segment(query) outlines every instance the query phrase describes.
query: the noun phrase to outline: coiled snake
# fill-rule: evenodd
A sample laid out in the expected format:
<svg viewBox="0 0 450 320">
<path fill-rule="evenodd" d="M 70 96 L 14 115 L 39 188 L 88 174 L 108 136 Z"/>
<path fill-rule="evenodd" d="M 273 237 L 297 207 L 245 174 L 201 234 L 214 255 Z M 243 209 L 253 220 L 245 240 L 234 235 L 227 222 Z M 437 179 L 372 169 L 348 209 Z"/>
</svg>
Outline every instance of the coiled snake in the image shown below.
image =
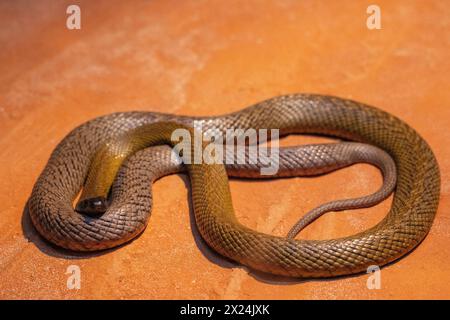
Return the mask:
<svg viewBox="0 0 450 320">
<path fill-rule="evenodd" d="M 228 128 L 278 128 L 282 135 L 293 133 L 313 133 L 331 135 L 372 145 L 352 143 L 307 146 L 303 149 L 289 148 L 281 152 L 279 176 L 323 173 L 357 162 L 367 162 L 377 165 L 383 172 L 385 184 L 376 194 L 358 199 L 352 199 L 326 205 L 299 223 L 286 238 L 260 233 L 241 225 L 234 216 L 227 174 L 236 175 L 255 176 L 255 168 L 212 164 L 185 164 L 190 176 L 195 221 L 201 235 L 209 246 L 221 254 L 254 269 L 275 274 L 299 277 L 327 277 L 361 272 L 371 265 L 384 265 L 404 255 L 418 245 L 430 230 L 437 208 L 440 189 L 440 175 L 436 160 L 428 144 L 409 126 L 395 117 L 378 109 L 353 101 L 330 96 L 296 94 L 273 98 L 228 115 L 213 117 L 195 118 L 148 112 L 134 112 L 116 113 L 94 119 L 73 130 L 55 149 L 34 187 L 28 203 L 32 222 L 43 237 L 60 246 L 71 249 L 85 251 L 110 248 L 131 240 L 145 229 L 151 207 L 150 184 L 158 177 L 181 170 L 182 165 L 170 161 L 170 147 L 162 146 L 139 150 L 150 145 L 175 144 L 169 140 L 174 129 L 189 127 L 193 119 L 202 120 L 204 129 L 215 128 L 223 132 Z M 303 227 L 325 211 L 364 206 L 378 202 L 385 198 L 395 186 L 395 169 L 397 174 L 396 189 L 391 210 L 380 223 L 366 231 L 344 238 L 328 240 L 297 240 L 293 237 Z M 73 203 L 85 183 L 77 209 L 88 214 L 75 212 Z M 111 201 L 107 202 L 107 194 L 112 183 Z M 94 216 L 91 211 L 106 211 Z M 301 157 L 309 157 L 306 163 L 301 162 Z"/>
</svg>

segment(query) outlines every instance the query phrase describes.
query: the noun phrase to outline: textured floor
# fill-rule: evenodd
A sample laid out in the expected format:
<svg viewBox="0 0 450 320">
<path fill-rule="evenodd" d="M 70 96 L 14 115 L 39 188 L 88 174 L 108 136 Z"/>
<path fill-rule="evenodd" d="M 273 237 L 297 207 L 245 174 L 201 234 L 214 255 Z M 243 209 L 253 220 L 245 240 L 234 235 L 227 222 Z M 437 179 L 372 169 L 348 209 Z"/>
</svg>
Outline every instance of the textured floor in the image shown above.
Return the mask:
<svg viewBox="0 0 450 320">
<path fill-rule="evenodd" d="M 66 23 L 68 1 L 0 1 L 0 298 L 183 298 L 207 299 L 236 298 L 313 299 L 450 298 L 450 182 L 450 91 L 448 87 L 450 34 L 449 3 L 445 1 L 375 1 L 381 8 L 382 30 L 368 30 L 366 25 L 368 1 L 134 1 L 130 2 L 106 1 L 80 1 L 82 30 L 67 30 Z M 309 92 L 338 95 L 375 105 L 398 116 L 417 129 L 430 144 L 440 162 L 442 177 L 442 196 L 435 223 L 428 237 L 414 252 L 381 270 L 381 289 L 367 290 L 368 275 L 318 281 L 296 281 L 257 274 L 223 259 L 206 247 L 192 226 L 186 176 L 171 176 L 158 181 L 154 187 L 155 203 L 149 226 L 137 240 L 118 249 L 89 256 L 70 253 L 53 247 L 41 239 L 31 225 L 24 209 L 33 184 L 58 141 L 75 126 L 91 118 L 114 111 L 145 110 L 194 115 L 212 115 L 238 110 L 254 102 L 280 94 L 294 92 Z M 241 222 L 262 232 L 283 235 L 301 214 L 325 201 L 370 193 L 381 184 L 378 170 L 366 165 L 358 165 L 320 178 L 298 178 L 263 182 L 233 181 L 231 185 L 235 209 Z M 389 199 L 374 208 L 329 214 L 307 228 L 301 237 L 323 239 L 349 235 L 374 225 L 383 218 L 391 203 Z M 77 264 L 81 271 L 81 289 L 67 289 L 67 267 Z M 325 139 L 293 137 L 284 140 L 285 145 Z"/>
</svg>

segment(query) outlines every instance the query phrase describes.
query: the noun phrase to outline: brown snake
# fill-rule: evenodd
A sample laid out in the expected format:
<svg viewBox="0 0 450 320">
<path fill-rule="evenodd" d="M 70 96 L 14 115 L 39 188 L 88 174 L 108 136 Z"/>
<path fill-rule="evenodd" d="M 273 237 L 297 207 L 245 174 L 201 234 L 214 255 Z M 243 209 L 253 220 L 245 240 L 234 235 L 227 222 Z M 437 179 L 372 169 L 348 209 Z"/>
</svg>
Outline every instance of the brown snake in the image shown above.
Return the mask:
<svg viewBox="0 0 450 320">
<path fill-rule="evenodd" d="M 255 177 L 255 168 L 226 167 L 218 164 L 185 164 L 190 176 L 194 214 L 198 230 L 208 245 L 221 254 L 254 269 L 275 274 L 299 277 L 327 277 L 361 272 L 371 265 L 384 265 L 404 255 L 418 245 L 430 230 L 437 208 L 440 189 L 440 175 L 436 160 L 428 144 L 409 126 L 395 117 L 378 109 L 353 101 L 329 96 L 298 94 L 269 99 L 235 113 L 216 117 L 195 118 L 148 112 L 134 112 L 116 113 L 91 120 L 75 129 L 57 146 L 34 187 L 28 203 L 32 222 L 43 237 L 60 246 L 71 249 L 85 251 L 110 248 L 131 240 L 143 231 L 148 221 L 152 198 L 150 188 L 151 182 L 161 176 L 180 171 L 181 164 L 170 162 L 170 148 L 166 146 L 147 148 L 127 158 L 138 150 L 151 145 L 172 144 L 170 137 L 174 129 L 191 125 L 193 119 L 203 119 L 203 128 L 218 128 L 223 132 L 228 128 L 279 128 L 281 135 L 293 133 L 310 133 L 325 134 L 370 144 L 377 148 L 358 143 L 351 143 L 308 146 L 304 149 L 289 148 L 281 152 L 279 176 L 308 175 L 327 172 L 358 162 L 372 163 L 382 169 L 385 184 L 377 193 L 367 198 L 344 200 L 345 204 L 342 208 L 367 206 L 367 200 L 373 204 L 385 198 L 393 188 L 392 172 L 397 172 L 397 184 L 391 210 L 381 222 L 366 231 L 349 237 L 327 240 L 297 240 L 292 238 L 300 229 L 324 212 L 341 208 L 336 202 L 303 219 L 287 238 L 260 233 L 241 225 L 235 217 L 232 205 L 227 174 Z M 87 212 L 100 203 L 88 201 L 101 199 L 100 205 L 105 213 L 95 216 L 74 212 L 73 202 L 86 181 L 78 207 Z M 110 203 L 106 204 L 106 193 L 114 180 Z M 300 157 L 307 157 L 310 162 L 298 164 Z M 389 164 L 390 158 L 382 150 L 391 156 L 396 165 Z"/>
</svg>

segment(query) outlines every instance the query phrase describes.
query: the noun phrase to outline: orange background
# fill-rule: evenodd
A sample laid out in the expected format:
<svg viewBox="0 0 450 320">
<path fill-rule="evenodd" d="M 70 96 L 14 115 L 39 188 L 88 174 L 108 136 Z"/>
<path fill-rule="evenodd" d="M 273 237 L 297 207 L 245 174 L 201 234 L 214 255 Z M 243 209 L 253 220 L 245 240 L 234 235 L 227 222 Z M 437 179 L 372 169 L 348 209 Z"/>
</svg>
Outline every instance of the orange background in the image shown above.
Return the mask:
<svg viewBox="0 0 450 320">
<path fill-rule="evenodd" d="M 74 1 L 2 1 L 0 7 L 0 298 L 182 298 L 207 299 L 236 298 L 311 299 L 450 298 L 450 224 L 449 215 L 450 102 L 449 77 L 450 1 L 375 1 L 381 8 L 382 30 L 368 30 L 366 9 L 373 1 L 228 1 L 75 1 L 81 8 L 82 30 L 66 29 L 66 7 Z M 118 249 L 89 255 L 72 253 L 53 247 L 39 237 L 23 210 L 31 189 L 56 144 L 74 127 L 91 118 L 116 111 L 143 110 L 193 115 L 216 115 L 237 110 L 266 98 L 293 92 L 308 92 L 337 95 L 362 101 L 388 111 L 409 123 L 429 142 L 441 165 L 442 189 L 440 206 L 431 233 L 418 248 L 403 259 L 382 269 L 380 290 L 367 290 L 367 274 L 336 279 L 300 281 L 259 274 L 221 258 L 207 247 L 193 228 L 185 175 L 165 177 L 154 185 L 154 209 L 148 228 L 138 239 Z M 233 180 L 230 184 L 239 221 L 262 232 L 284 235 L 301 214 L 326 201 L 371 193 L 382 183 L 379 171 L 367 165 L 357 165 L 319 178 L 297 178 L 258 182 Z M 384 217 L 392 198 L 373 208 L 328 214 L 306 229 L 300 237 L 322 239 L 350 235 L 374 225 Z M 73 263 L 81 268 L 81 290 L 68 290 L 66 269 Z M 290 137 L 283 144 L 317 141 L 325 139 Z"/>
</svg>

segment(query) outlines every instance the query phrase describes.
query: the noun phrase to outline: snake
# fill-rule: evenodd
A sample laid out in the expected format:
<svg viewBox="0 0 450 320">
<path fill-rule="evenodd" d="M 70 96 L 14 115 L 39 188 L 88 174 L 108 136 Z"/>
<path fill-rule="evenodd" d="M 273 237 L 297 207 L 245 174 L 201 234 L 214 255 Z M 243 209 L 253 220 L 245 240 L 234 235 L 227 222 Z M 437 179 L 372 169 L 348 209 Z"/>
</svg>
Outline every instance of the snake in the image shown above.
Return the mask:
<svg viewBox="0 0 450 320">
<path fill-rule="evenodd" d="M 429 145 L 413 128 L 392 114 L 360 102 L 335 96 L 315 94 L 288 94 L 264 100 L 242 110 L 219 116 L 194 117 L 143 111 L 118 112 L 93 119 L 72 130 L 56 147 L 34 186 L 28 202 L 28 209 L 33 225 L 44 238 L 60 247 L 78 251 L 93 251 L 115 247 L 133 240 L 147 227 L 152 204 L 151 184 L 160 177 L 182 171 L 188 171 L 195 226 L 208 246 L 221 255 L 257 271 L 290 277 L 305 278 L 333 277 L 364 272 L 371 266 L 383 266 L 400 258 L 415 248 L 428 234 L 436 214 L 440 192 L 440 175 L 438 163 Z M 182 157 L 174 160 L 173 154 L 178 152 L 171 137 L 174 130 L 183 129 L 194 135 L 193 120 L 201 122 L 204 129 L 223 133 L 229 128 L 278 129 L 281 136 L 292 134 L 319 134 L 341 139 L 339 143 L 321 144 L 281 148 L 277 177 L 297 175 L 315 175 L 329 172 L 355 163 L 364 162 L 377 166 L 383 173 L 383 186 L 374 195 L 335 201 L 320 206 L 310 212 L 294 226 L 286 237 L 262 233 L 245 226 L 237 220 L 233 207 L 228 176 L 257 177 L 260 164 L 184 163 Z M 395 188 L 391 208 L 384 218 L 374 226 L 351 236 L 323 240 L 295 239 L 298 232 L 325 212 L 364 207 L 384 200 Z M 353 183 L 349 179 L 341 184 Z"/>
</svg>

